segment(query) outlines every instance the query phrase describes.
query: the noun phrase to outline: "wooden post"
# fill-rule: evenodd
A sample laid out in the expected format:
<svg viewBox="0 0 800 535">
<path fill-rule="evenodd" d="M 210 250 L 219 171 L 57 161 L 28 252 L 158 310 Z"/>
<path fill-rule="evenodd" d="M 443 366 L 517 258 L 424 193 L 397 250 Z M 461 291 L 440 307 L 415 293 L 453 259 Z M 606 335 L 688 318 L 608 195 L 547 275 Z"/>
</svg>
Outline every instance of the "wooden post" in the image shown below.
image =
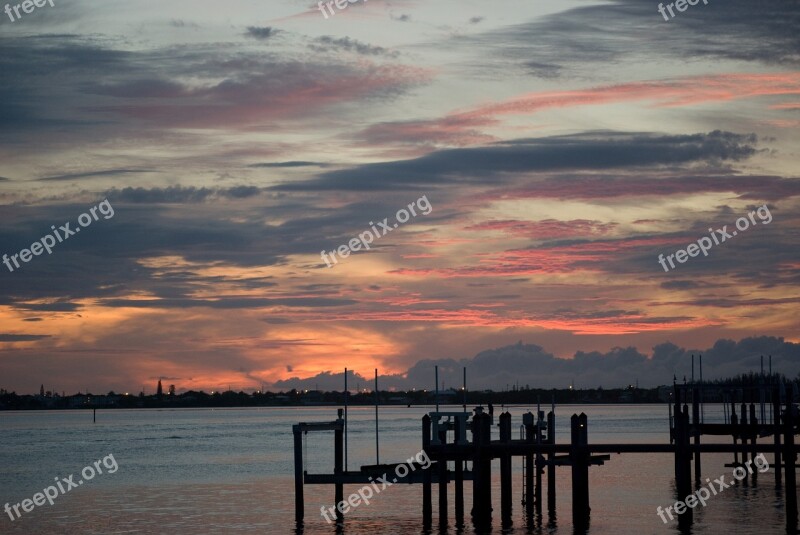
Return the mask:
<svg viewBox="0 0 800 535">
<path fill-rule="evenodd" d="M 589 503 L 588 475 L 587 426 L 587 417 L 582 412 L 580 416 L 574 414 L 571 418 L 571 445 L 570 458 L 572 470 L 572 493 L 573 499 L 572 508 L 573 524 L 576 530 L 583 530 L 588 527 L 590 510 Z"/>
<path fill-rule="evenodd" d="M 490 444 L 491 419 L 489 415 L 481 413 L 473 416 L 473 433 L 475 444 L 473 460 L 473 501 L 472 518 L 477 532 L 485 531 L 491 524 L 491 460 L 483 449 Z"/>
<path fill-rule="evenodd" d="M 295 484 L 295 514 L 296 522 L 302 523 L 304 518 L 304 486 L 302 438 L 302 432 L 299 425 L 293 425 L 294 447 L 294 462 Z"/>
<path fill-rule="evenodd" d="M 437 461 L 438 469 L 438 478 L 439 482 L 438 489 L 439 526 L 440 530 L 446 530 L 448 522 L 448 477 L 447 462 L 446 458 L 441 458 Z M 447 430 L 444 426 L 439 432 L 439 441 L 443 449 L 447 445 Z"/>
<path fill-rule="evenodd" d="M 543 456 L 540 451 L 536 453 L 536 464 L 535 468 L 536 472 L 535 484 L 533 488 L 534 494 L 534 499 L 533 501 L 536 507 L 537 514 L 541 515 L 542 493 L 542 475 L 544 471 L 543 466 L 545 465 Z M 543 416 L 543 411 L 537 411 L 535 438 L 537 444 L 541 444 L 545 441 L 542 432 Z"/>
<path fill-rule="evenodd" d="M 501 481 L 501 520 L 503 529 L 507 529 L 511 526 L 512 506 L 512 470 L 511 455 L 505 451 L 501 457 L 500 461 Z M 511 414 L 508 412 L 502 412 L 499 418 L 500 441 L 505 444 L 510 444 L 512 438 L 511 425 Z"/>
<path fill-rule="evenodd" d="M 533 519 L 534 505 L 533 487 L 534 483 L 534 457 L 532 453 L 526 453 L 525 458 L 525 498 L 524 503 L 525 507 L 526 521 L 530 527 Z M 529 412 L 523 416 L 525 432 L 525 439 L 526 443 L 530 444 L 534 443 L 534 418 L 533 413 Z"/>
<path fill-rule="evenodd" d="M 797 489 L 796 484 L 796 454 L 794 446 L 795 420 L 793 402 L 793 389 L 791 383 L 787 391 L 786 409 L 784 417 L 784 454 L 783 458 L 785 471 L 786 523 L 787 533 L 796 533 L 798 525 Z"/>
<path fill-rule="evenodd" d="M 757 448 L 758 426 L 759 422 L 756 416 L 756 408 L 755 403 L 750 403 L 750 418 L 751 432 L 750 439 L 751 449 L 750 458 L 753 464 L 757 456 Z M 758 470 L 753 470 L 752 477 L 753 480 L 757 479 Z"/>
<path fill-rule="evenodd" d="M 737 438 L 739 434 L 739 424 L 737 415 L 735 411 L 735 405 L 736 404 L 732 403 L 732 407 L 731 420 L 732 431 L 733 445 L 736 446 L 737 444 Z M 739 453 L 735 449 L 734 454 L 734 465 L 737 465 L 739 462 Z"/>
<path fill-rule="evenodd" d="M 551 517 L 554 517 L 556 510 L 556 468 L 554 462 L 555 453 L 551 452 L 548 455 L 548 512 Z M 547 416 L 548 434 L 548 444 L 555 444 L 555 416 L 553 411 L 550 411 Z"/>
<path fill-rule="evenodd" d="M 96 408 L 93 408 L 93 423 L 96 423 Z"/>
<path fill-rule="evenodd" d="M 428 529 L 432 524 L 432 503 L 431 474 L 430 467 L 423 471 L 423 524 Z M 422 417 L 422 440 L 423 450 L 427 450 L 431 442 L 431 417 L 427 414 Z"/>
<path fill-rule="evenodd" d="M 462 530 L 464 523 L 464 497 L 463 484 L 464 480 L 463 473 L 464 461 L 459 455 L 455 460 L 455 513 L 457 530 Z M 456 444 L 458 441 L 458 437 L 460 437 L 461 427 L 462 423 L 460 418 L 456 418 L 454 423 L 455 437 Z"/>
<path fill-rule="evenodd" d="M 688 406 L 684 405 L 683 410 L 680 414 L 681 425 L 678 440 L 676 446 L 676 477 L 677 499 L 683 501 L 691 492 L 692 484 L 691 475 L 692 471 L 691 466 L 691 453 L 689 426 L 689 417 Z M 693 508 L 686 508 L 685 512 L 678 517 L 679 527 L 685 527 L 693 523 Z"/>
<path fill-rule="evenodd" d="M 777 386 L 773 388 L 773 432 L 774 444 L 776 449 L 774 455 L 773 465 L 775 473 L 775 478 L 776 488 L 780 488 L 782 481 L 781 450 L 781 424 L 780 415 L 781 411 L 780 396 L 780 388 Z"/>
<path fill-rule="evenodd" d="M 337 506 L 336 510 L 337 514 L 337 520 L 341 522 L 343 519 L 343 515 L 337 505 L 343 501 L 343 462 L 344 458 L 343 435 L 343 420 L 338 418 L 337 423 L 339 424 L 334 431 L 335 438 L 334 461 L 335 487 L 335 502 Z"/>
<path fill-rule="evenodd" d="M 701 435 L 700 430 L 700 411 L 698 389 L 693 386 L 692 393 L 692 416 L 694 425 L 693 430 L 695 450 L 694 452 L 695 478 L 696 483 L 700 484 L 701 478 L 701 457 L 699 448 Z"/>
</svg>

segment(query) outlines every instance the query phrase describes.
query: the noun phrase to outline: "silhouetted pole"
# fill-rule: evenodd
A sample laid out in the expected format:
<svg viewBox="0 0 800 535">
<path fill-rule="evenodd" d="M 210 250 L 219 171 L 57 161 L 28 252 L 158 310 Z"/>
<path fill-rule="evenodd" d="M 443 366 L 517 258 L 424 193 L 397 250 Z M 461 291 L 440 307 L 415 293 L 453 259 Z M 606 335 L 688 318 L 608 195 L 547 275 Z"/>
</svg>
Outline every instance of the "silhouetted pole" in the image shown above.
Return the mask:
<svg viewBox="0 0 800 535">
<path fill-rule="evenodd" d="M 439 504 L 439 530 L 446 529 L 448 522 L 448 497 L 447 462 L 446 458 L 442 458 L 437 461 L 439 485 L 439 496 L 438 500 Z M 444 426 L 439 432 L 439 440 L 442 447 L 445 447 L 447 443 L 447 430 Z"/>
<path fill-rule="evenodd" d="M 96 408 L 93 408 L 93 423 L 96 423 Z"/>
<path fill-rule="evenodd" d="M 572 495 L 573 499 L 572 508 L 573 524 L 576 530 L 581 531 L 588 527 L 590 510 L 589 503 L 588 472 L 588 451 L 587 416 L 582 412 L 580 416 L 574 414 L 571 418 L 571 438 L 570 459 L 572 471 Z"/>
<path fill-rule="evenodd" d="M 689 416 L 688 405 L 684 404 L 683 409 L 679 414 L 680 425 L 676 443 L 676 484 L 678 500 L 685 500 L 687 496 L 691 493 L 692 484 L 691 477 L 692 472 L 691 463 L 691 452 L 689 426 L 690 421 Z M 691 525 L 693 521 L 693 509 L 687 507 L 684 513 L 679 515 L 678 520 L 679 526 L 684 527 Z"/>
<path fill-rule="evenodd" d="M 538 514 L 541 515 L 542 491 L 542 478 L 544 462 L 544 458 L 541 452 L 537 452 L 535 459 L 535 477 L 536 475 L 535 485 L 533 489 L 534 502 Z M 537 404 L 537 412 L 535 432 L 535 438 L 536 444 L 540 445 L 543 441 L 542 430 L 543 411 L 540 411 Z"/>
<path fill-rule="evenodd" d="M 302 438 L 302 433 L 298 425 L 293 425 L 294 447 L 294 462 L 295 484 L 295 512 L 296 522 L 302 522 L 304 518 L 304 494 L 303 461 Z"/>
<path fill-rule="evenodd" d="M 347 367 L 344 370 L 344 463 L 345 471 L 349 470 L 348 469 L 348 402 L 349 393 L 348 391 L 347 380 Z"/>
<path fill-rule="evenodd" d="M 334 472 L 336 480 L 335 481 L 335 502 L 337 506 L 336 510 L 337 514 L 337 519 L 341 521 L 343 517 L 343 515 L 337 505 L 343 501 L 343 450 L 343 420 L 339 419 L 337 423 L 341 424 L 335 430 Z"/>
<path fill-rule="evenodd" d="M 507 453 L 503 453 L 500 460 L 501 476 L 501 521 L 504 530 L 508 528 L 513 524 L 511 520 L 512 512 L 512 476 L 511 455 Z M 511 424 L 511 415 L 508 411 L 500 414 L 499 421 L 500 441 L 509 445 L 512 439 Z"/>
<path fill-rule="evenodd" d="M 464 526 L 464 491 L 463 487 L 464 477 L 463 473 L 464 461 L 459 456 L 455 460 L 455 507 L 456 525 L 459 530 Z M 454 424 L 454 433 L 456 444 L 461 434 L 461 428 L 462 423 L 460 418 L 456 418 Z"/>
<path fill-rule="evenodd" d="M 548 481 L 548 512 L 550 516 L 555 515 L 556 507 L 556 476 L 555 478 L 556 468 L 554 462 L 555 453 L 551 451 L 548 455 L 548 473 L 547 477 Z M 554 411 L 551 410 L 547 415 L 548 435 L 548 444 L 555 444 L 555 416 Z"/>
<path fill-rule="evenodd" d="M 793 385 L 790 383 L 787 393 L 784 429 L 784 455 L 785 477 L 786 515 L 786 521 L 787 533 L 796 533 L 798 522 L 797 489 L 796 484 L 796 453 L 794 447 L 795 419 L 793 403 L 794 393 Z"/>
<path fill-rule="evenodd" d="M 751 402 L 750 407 L 750 422 L 752 431 L 750 437 L 751 450 L 750 459 L 754 464 L 757 454 L 757 447 L 758 425 L 759 422 L 756 416 L 756 404 Z M 758 470 L 754 470 L 752 476 L 753 479 L 757 479 Z"/>
<path fill-rule="evenodd" d="M 776 489 L 780 487 L 782 482 L 781 449 L 781 426 L 780 415 L 781 411 L 780 396 L 780 388 L 777 386 L 773 386 L 773 426 L 775 451 L 773 463 L 775 474 Z"/>
<path fill-rule="evenodd" d="M 378 407 L 379 403 L 378 384 L 378 371 L 376 367 L 375 372 L 375 380 L 374 378 L 375 386 L 375 428 L 376 436 L 375 434 L 376 452 L 376 464 L 380 465 L 379 454 L 379 422 Z"/>
<path fill-rule="evenodd" d="M 423 470 L 423 523 L 426 528 L 430 527 L 432 523 L 432 501 L 431 476 L 430 467 Z M 427 414 L 422 417 L 422 438 L 423 450 L 426 450 L 431 444 L 431 417 Z"/>
<path fill-rule="evenodd" d="M 526 453 L 525 458 L 525 506 L 526 520 L 530 526 L 533 519 L 534 503 L 533 489 L 534 481 L 534 457 L 532 453 Z M 533 444 L 535 440 L 534 437 L 534 416 L 530 411 L 527 414 L 523 415 L 523 419 L 525 431 L 525 437 L 526 443 Z"/>
<path fill-rule="evenodd" d="M 693 386 L 692 391 L 692 414 L 694 426 L 693 433 L 694 437 L 695 453 L 694 451 L 695 480 L 698 484 L 701 480 L 701 457 L 699 448 L 701 439 L 700 422 L 699 389 Z"/>
<path fill-rule="evenodd" d="M 480 412 L 474 416 L 472 421 L 473 429 L 473 440 L 475 444 L 473 462 L 473 500 L 472 519 L 478 531 L 484 530 L 491 525 L 491 462 L 484 451 L 484 446 L 488 446 L 490 442 L 491 416 Z"/>
</svg>

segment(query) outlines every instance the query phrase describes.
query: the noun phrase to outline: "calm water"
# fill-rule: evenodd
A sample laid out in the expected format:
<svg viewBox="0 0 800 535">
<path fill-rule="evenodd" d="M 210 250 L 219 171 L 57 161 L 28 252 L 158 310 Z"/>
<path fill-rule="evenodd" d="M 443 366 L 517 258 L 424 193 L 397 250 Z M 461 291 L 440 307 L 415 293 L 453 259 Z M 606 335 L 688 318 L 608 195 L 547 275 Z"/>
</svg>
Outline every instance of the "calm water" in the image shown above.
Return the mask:
<svg viewBox="0 0 800 535">
<path fill-rule="evenodd" d="M 76 483 L 83 467 L 112 453 L 119 467 L 115 474 L 104 473 L 78 487 L 12 522 L 6 513 L 0 517 L 0 534 L 93 534 L 296 533 L 294 522 L 292 423 L 335 420 L 335 407 L 292 408 L 98 411 L 98 422 L 93 425 L 90 411 L 0 412 L 0 505 L 20 503 L 59 479 L 74 474 Z M 592 519 L 589 534 L 679 534 L 676 521 L 665 526 L 654 511 L 675 502 L 671 454 L 627 454 L 614 456 L 603 466 L 590 468 Z M 730 487 L 695 510 L 695 525 L 690 533 L 705 534 L 785 533 L 783 504 L 771 469 L 754 485 Z M 570 414 L 583 411 L 589 416 L 589 442 L 668 442 L 667 407 L 663 405 L 589 406 L 557 406 L 557 440 L 567 442 Z M 421 534 L 421 485 L 395 485 L 378 494 L 369 505 L 361 505 L 347 515 L 344 534 Z M 421 448 L 420 417 L 431 408 L 381 408 L 380 443 L 381 462 L 401 461 L 417 453 Z M 555 522 L 526 530 L 520 499 L 522 476 L 521 464 L 514 465 L 514 533 L 571 534 L 570 468 L 558 468 L 558 508 Z M 349 469 L 375 463 L 374 408 L 350 408 Z M 306 519 L 303 534 L 336 533 L 320 516 L 319 507 L 333 501 L 333 486 L 306 486 Z M 333 471 L 333 433 L 308 434 L 306 470 L 315 474 Z M 729 455 L 703 455 L 704 477 L 730 479 Z M 493 465 L 495 523 L 499 526 L 499 465 Z M 515 437 L 525 407 L 511 408 Z M 707 407 L 706 422 L 721 419 L 719 408 Z M 465 483 L 465 511 L 470 511 L 471 483 Z M 436 489 L 434 485 L 434 521 L 438 518 Z M 361 486 L 345 486 L 345 498 Z M 450 520 L 455 519 L 451 502 Z"/>
</svg>

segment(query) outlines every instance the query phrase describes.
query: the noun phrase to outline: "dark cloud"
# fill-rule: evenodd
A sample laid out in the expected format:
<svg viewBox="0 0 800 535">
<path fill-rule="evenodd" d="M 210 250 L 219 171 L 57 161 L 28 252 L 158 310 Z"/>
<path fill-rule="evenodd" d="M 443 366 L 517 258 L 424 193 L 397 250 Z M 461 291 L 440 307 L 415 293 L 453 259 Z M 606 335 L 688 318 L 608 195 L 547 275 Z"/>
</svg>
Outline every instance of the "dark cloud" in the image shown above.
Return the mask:
<svg viewBox="0 0 800 535">
<path fill-rule="evenodd" d="M 309 297 L 295 298 L 244 298 L 197 299 L 143 299 L 139 300 L 117 299 L 111 299 L 103 302 L 102 304 L 109 307 L 160 308 L 182 308 L 205 307 L 219 309 L 258 308 L 275 306 L 306 307 L 312 308 L 319 307 L 336 307 L 354 305 L 358 301 L 346 299 L 322 298 Z"/>
<path fill-rule="evenodd" d="M 265 40 L 275 36 L 278 32 L 280 31 L 272 27 L 264 27 L 248 26 L 245 35 L 259 40 Z"/>
<path fill-rule="evenodd" d="M 509 174 L 537 171 L 626 168 L 645 166 L 665 166 L 700 164 L 719 166 L 722 162 L 737 161 L 749 158 L 757 152 L 755 136 L 715 131 L 707 134 L 670 135 L 611 133 L 594 133 L 533 139 L 523 139 L 481 147 L 439 150 L 415 159 L 369 164 L 350 169 L 330 171 L 313 180 L 276 186 L 277 190 L 363 190 L 415 189 L 455 184 L 470 185 L 487 185 L 507 181 Z"/>
<path fill-rule="evenodd" d="M 317 162 L 305 161 L 287 161 L 283 162 L 267 162 L 248 165 L 251 168 L 289 168 L 312 167 L 327 167 L 329 164 Z"/>
<path fill-rule="evenodd" d="M 254 186 L 239 186 L 228 188 L 218 188 L 172 186 L 164 188 L 154 188 L 130 187 L 108 190 L 107 195 L 110 201 L 118 202 L 150 204 L 169 203 L 197 203 L 216 198 L 248 198 L 259 194 L 261 190 Z"/>
<path fill-rule="evenodd" d="M 79 173 L 75 173 L 60 175 L 39 178 L 38 181 L 60 181 L 81 179 L 88 178 L 107 177 L 134 174 L 158 172 L 152 169 L 111 169 L 107 170 L 103 170 Z"/>
<path fill-rule="evenodd" d="M 61 299 L 46 303 L 14 303 L 13 308 L 21 310 L 26 310 L 44 312 L 72 312 L 82 309 L 82 305 L 64 299 Z"/>
<path fill-rule="evenodd" d="M 313 44 L 308 45 L 312 50 L 323 52 L 336 52 L 340 50 L 344 50 L 364 55 L 397 57 L 398 53 L 379 46 L 370 45 L 348 37 L 336 38 L 329 36 L 322 36 L 315 39 Z"/>
<path fill-rule="evenodd" d="M 655 6 L 635 0 L 614 0 L 609 3 L 573 8 L 532 21 L 491 30 L 479 35 L 453 37 L 452 46 L 464 47 L 471 44 L 482 51 L 489 50 L 498 61 L 492 65 L 476 64 L 476 69 L 518 69 L 538 77 L 548 78 L 558 74 L 590 74 L 596 79 L 603 74 L 597 72 L 596 64 L 651 62 L 655 54 L 670 59 L 680 57 L 696 60 L 699 56 L 783 65 L 797 65 L 800 61 L 800 4 L 792 1 L 780 1 L 764 5 L 745 0 L 730 0 L 723 4 L 716 2 L 695 6 L 666 22 Z M 529 58 L 537 58 L 536 63 L 548 65 L 548 69 L 531 68 Z"/>
<path fill-rule="evenodd" d="M 21 334 L 8 334 L 0 333 L 0 342 L 22 342 L 42 340 L 42 339 L 49 338 L 49 335 L 43 335 Z"/>
</svg>

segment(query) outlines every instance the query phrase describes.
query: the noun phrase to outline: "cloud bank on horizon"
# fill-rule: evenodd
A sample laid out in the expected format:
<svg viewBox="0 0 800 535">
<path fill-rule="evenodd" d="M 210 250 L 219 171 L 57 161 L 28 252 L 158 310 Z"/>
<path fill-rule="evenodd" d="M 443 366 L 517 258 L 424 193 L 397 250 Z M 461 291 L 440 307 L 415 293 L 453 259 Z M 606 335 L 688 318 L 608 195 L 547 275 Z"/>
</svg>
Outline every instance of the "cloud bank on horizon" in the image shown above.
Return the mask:
<svg viewBox="0 0 800 535">
<path fill-rule="evenodd" d="M 233 7 L 208 0 L 177 0 L 154 10 L 152 0 L 98 3 L 78 0 L 0 23 L 0 254 L 14 254 L 107 196 L 116 216 L 9 273 L 0 263 L 0 388 L 36 392 L 41 382 L 56 390 L 131 390 L 160 376 L 174 377 L 179 390 L 327 384 L 336 389 L 343 369 L 379 370 L 394 388 L 427 384 L 434 362 L 446 373 L 468 363 L 474 387 L 499 389 L 518 380 L 532 386 L 663 384 L 686 371 L 688 353 L 703 353 L 709 376 L 748 372 L 761 354 L 772 354 L 776 371 L 796 376 L 800 292 L 800 151 L 800 5 L 789 1 L 758 5 L 742 0 L 710 4 L 666 23 L 653 5 L 632 0 L 575 3 L 507 1 L 501 9 L 487 3 L 383 1 L 356 3 L 326 20 L 314 7 L 289 0 Z M 657 259 L 766 204 L 775 219 L 665 273 Z M 319 257 L 425 194 L 435 208 L 328 270 Z"/>
</svg>

